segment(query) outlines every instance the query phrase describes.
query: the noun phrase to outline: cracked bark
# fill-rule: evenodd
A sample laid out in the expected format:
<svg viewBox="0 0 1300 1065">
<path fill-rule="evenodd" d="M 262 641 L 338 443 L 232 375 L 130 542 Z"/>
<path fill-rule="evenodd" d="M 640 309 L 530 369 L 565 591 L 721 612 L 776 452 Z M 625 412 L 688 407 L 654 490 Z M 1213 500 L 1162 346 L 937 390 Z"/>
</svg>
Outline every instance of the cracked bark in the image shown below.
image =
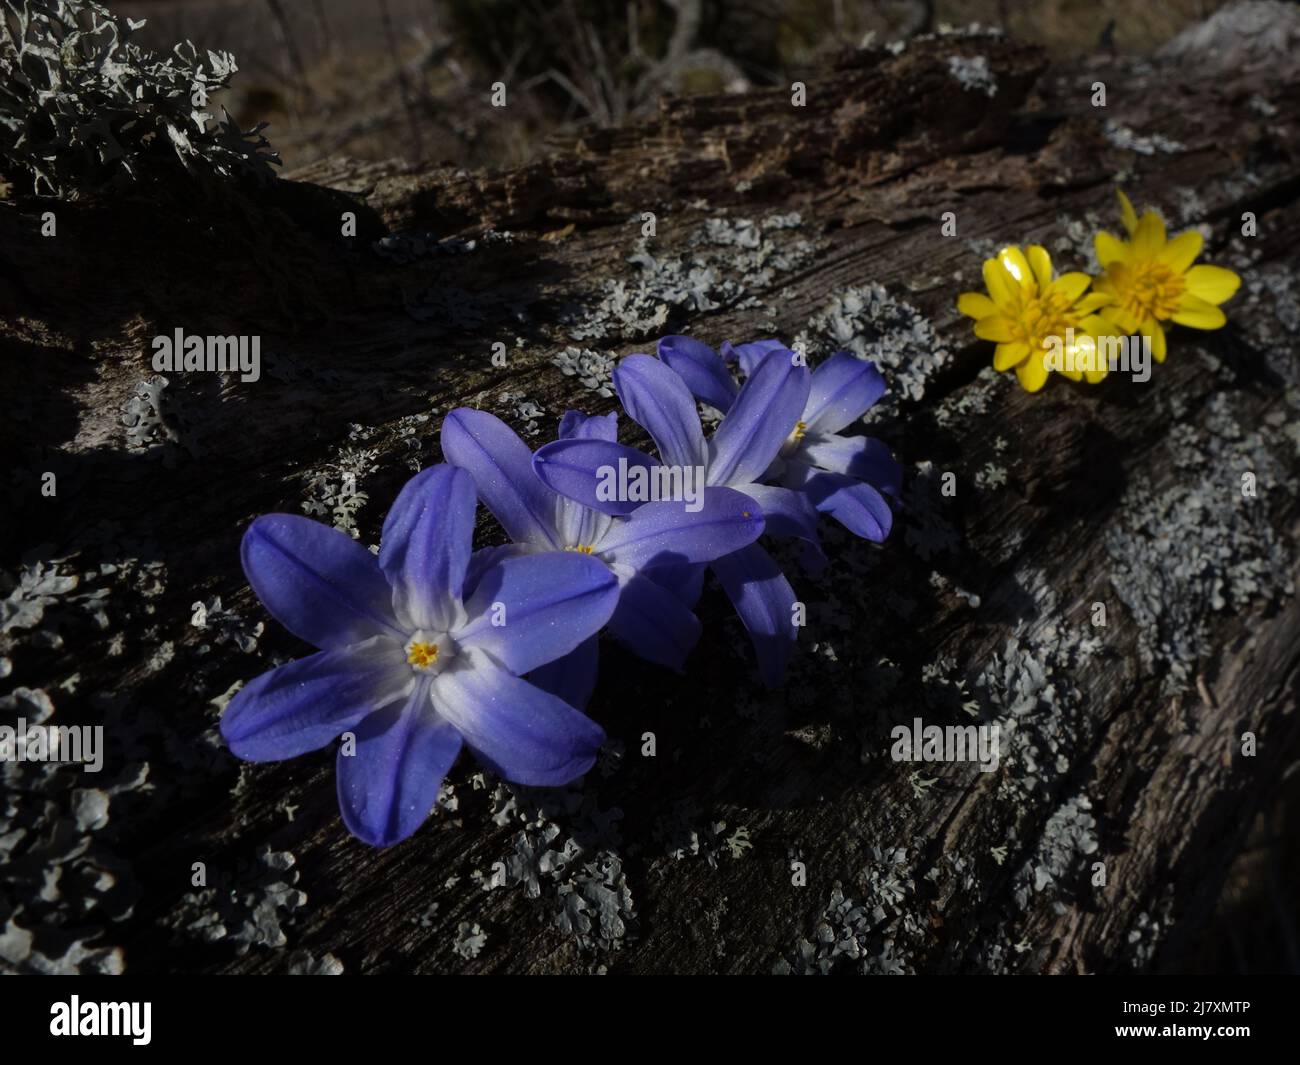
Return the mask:
<svg viewBox="0 0 1300 1065">
<path fill-rule="evenodd" d="M 1238 296 L 1222 334 L 1179 332 L 1149 384 L 1086 389 L 1055 381 L 1037 397 L 979 376 L 992 355 L 952 310 L 957 291 L 978 287 L 979 256 L 968 242 L 1048 242 L 1060 269 L 1082 267 L 1056 248 L 1065 220 L 1097 215 L 1115 230 L 1113 179 L 1123 169 L 1134 200 L 1170 206 L 1193 189 L 1214 232 L 1205 259 L 1220 262 L 1245 210 L 1258 214 L 1254 270 L 1292 266 L 1300 229 L 1299 84 L 1249 73 L 1208 83 L 1172 64 L 1100 59 L 1084 70 L 1051 72 L 1038 52 L 1016 42 L 947 38 L 851 56 L 809 85 L 807 107 L 791 108 L 788 90 L 666 100 L 656 121 L 562 139 L 545 159 L 503 174 L 329 160 L 256 197 L 61 206 L 59 242 L 39 236 L 40 204 L 8 203 L 0 213 L 0 291 L 8 363 L 26 382 L 1 433 L 31 488 L 44 468 L 60 473 L 57 504 L 21 487 L 3 558 L 113 524 L 127 537 L 152 538 L 169 576 L 151 623 L 178 645 L 172 665 L 150 674 L 141 621 L 118 659 L 94 645 L 16 649 L 14 682 L 49 688 L 78 671 L 82 688 L 169 708 L 175 732 L 148 747 L 154 777 L 180 773 L 173 754 L 214 722 L 207 700 L 263 668 L 256 658 L 228 651 L 203 694 L 184 689 L 184 668 L 202 636 L 187 624 L 193 600 L 217 594 L 252 620 L 265 618 L 238 571 L 238 535 L 256 513 L 301 509 L 304 473 L 333 461 L 353 422 L 381 428 L 359 529 L 369 544 L 413 457 L 438 462 L 435 415 L 410 445 L 395 429 L 402 416 L 470 404 L 513 416 L 500 393 L 521 392 L 545 411 L 544 433 L 565 408 L 612 409 L 550 362 L 570 342 L 559 317 L 565 305 L 590 306 L 607 277 L 626 277 L 643 210 L 657 212 L 656 257 L 677 255 L 707 218 L 799 212 L 819 255 L 754 295 L 775 306 L 776 335 L 792 337 L 842 289 L 878 281 L 929 316 L 954 359 L 878 430 L 908 465 L 909 506 L 884 549 L 836 540 L 826 581 L 792 576 L 810 599 L 810 618 L 790 685 L 762 692 L 718 590 L 700 604 L 706 633 L 683 678 L 665 676 L 610 646 L 591 711 L 628 750 L 617 774 L 588 779 L 602 806 L 623 809 L 621 853 L 637 916 L 619 952 L 590 955 L 553 927 L 555 900 L 512 887 L 484 893 L 467 876 L 504 858 L 520 825 L 495 826 L 463 760 L 450 776 L 462 802 L 396 850 L 373 853 L 346 835 L 336 815 L 331 752 L 237 774 L 229 764 L 205 771 L 192 791 L 121 826 L 116 844 L 141 890 L 133 916 L 107 931 L 134 970 L 281 971 L 290 948 L 337 955 L 350 970 L 571 971 L 599 963 L 624 971 L 767 971 L 813 931 L 837 881 L 847 896 L 874 903 L 860 875 L 873 847 L 903 847 L 913 889 L 872 928 L 915 970 L 1105 971 L 1179 965 L 1202 926 L 1246 829 L 1299 749 L 1300 606 L 1282 588 L 1297 575 L 1294 446 L 1283 433 L 1300 376 L 1291 339 L 1276 340 L 1276 307 Z M 1177 425 L 1203 439 L 1222 393 L 1242 427 L 1261 430 L 1286 476 L 1261 488 L 1254 506 L 1287 555 L 1273 591 L 1242 608 L 1202 612 L 1208 640 L 1186 692 L 1169 695 L 1112 583 L 1116 562 L 1103 537 L 1125 519 L 1126 489 L 1183 484 L 1170 434 Z M 968 687 L 1016 631 L 1030 643 L 1055 626 L 1083 627 L 1093 601 L 1110 604 L 1103 652 L 1062 672 L 1078 699 L 1068 716 L 1069 764 L 1027 799 L 1000 783 L 1026 771 L 1013 760 L 988 776 L 963 765 L 920 766 L 937 783 L 915 792 L 911 766 L 888 760 L 890 724 L 935 717 L 920 671 L 947 656 Z M 292 383 L 217 384 L 176 376 L 204 453 L 165 465 L 123 450 L 120 409 L 148 368 L 148 338 L 182 323 L 189 333 L 257 332 L 301 371 Z M 181 946 L 159 925 L 188 889 L 191 861 L 230 866 L 264 844 L 294 852 L 308 904 L 286 923 L 289 946 L 237 955 L 227 945 Z M 1016 898 L 1062 802 L 1090 797 L 1099 851 L 1072 856 L 1063 883 Z M 668 857 L 654 830 L 683 799 L 694 803 L 696 825 L 746 826 L 755 845 L 743 858 Z M 368 250 L 385 227 L 466 236 L 510 229 L 514 241 L 396 266 Z M 672 307 L 665 327 L 715 342 L 754 334 L 754 310 L 727 305 L 696 314 Z M 450 285 L 475 297 L 479 323 L 458 327 L 417 322 L 404 309 L 420 290 Z M 905 532 L 924 538 L 925 491 L 961 537 L 957 548 L 925 559 Z M 950 57 L 987 56 L 998 93 L 964 92 L 948 72 Z M 1142 154 L 1113 145 L 1105 121 L 1178 142 L 1180 150 Z M 487 947 L 472 961 L 451 951 L 461 921 L 487 929 Z M 942 501 L 914 465 L 957 473 L 958 498 Z M 829 611 L 844 611 L 832 661 L 812 651 Z M 652 344 L 649 334 L 581 343 L 624 354 Z M 978 490 L 973 477 L 990 462 L 1010 468 L 1006 486 Z M 305 649 L 270 623 L 261 646 L 294 656 Z M 887 701 L 874 691 L 883 658 L 895 664 L 899 691 Z M 106 714 L 70 696 L 59 717 L 98 722 Z M 934 571 L 979 598 L 980 606 L 929 584 Z M 359 238 L 338 238 L 340 210 L 359 212 Z M 1201 602 L 1191 581 L 1166 589 L 1171 603 Z M 808 865 L 807 887 L 791 886 L 790 855 Z M 956 212 L 960 239 L 940 236 L 939 215 Z M 959 403 L 987 391 L 988 411 L 963 415 Z M 1092 81 L 1108 83 L 1110 106 L 1090 106 Z M 488 361 L 495 340 L 512 348 L 507 369 Z M 1107 887 L 1089 886 L 1091 861 L 1106 861 Z M 658 735 L 657 758 L 639 757 L 642 732 Z M 1256 758 L 1239 756 L 1242 732 L 1259 735 Z M 892 606 L 906 595 L 917 602 L 907 619 Z M 646 443 L 623 418 L 622 439 Z M 439 903 L 426 925 L 408 920 Z"/>
</svg>

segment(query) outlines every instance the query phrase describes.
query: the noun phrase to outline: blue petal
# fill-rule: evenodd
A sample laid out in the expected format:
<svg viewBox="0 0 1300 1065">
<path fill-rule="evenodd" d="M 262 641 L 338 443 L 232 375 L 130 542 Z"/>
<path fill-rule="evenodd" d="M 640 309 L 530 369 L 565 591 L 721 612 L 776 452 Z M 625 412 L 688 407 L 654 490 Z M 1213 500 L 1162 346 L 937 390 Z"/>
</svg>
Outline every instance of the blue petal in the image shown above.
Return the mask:
<svg viewBox="0 0 1300 1065">
<path fill-rule="evenodd" d="M 643 575 L 668 590 L 685 605 L 693 608 L 701 596 L 704 576 L 708 566 L 702 564 L 668 564 L 670 565 L 647 567 L 640 571 Z"/>
<path fill-rule="evenodd" d="M 711 347 L 689 336 L 667 336 L 658 341 L 657 350 L 659 358 L 679 375 L 696 398 L 725 413 L 734 401 L 738 388 L 721 357 Z"/>
<path fill-rule="evenodd" d="M 892 527 L 892 513 L 884 497 L 870 485 L 843 475 L 818 472 L 808 479 L 806 488 L 809 498 L 820 512 L 829 514 L 855 534 L 871 541 L 879 542 L 886 539 Z"/>
<path fill-rule="evenodd" d="M 430 681 L 423 678 L 405 702 L 367 718 L 355 731 L 355 752 L 346 755 L 347 745 L 341 745 L 336 764 L 337 788 L 342 820 L 351 833 L 372 846 L 387 847 L 406 839 L 423 823 L 436 804 L 442 781 L 460 752 L 463 740 L 452 725 L 438 716 L 430 702 Z"/>
<path fill-rule="evenodd" d="M 585 773 L 593 765 L 605 734 L 597 724 L 560 699 L 494 665 L 487 656 L 471 651 L 434 679 L 432 694 L 437 710 L 455 725 L 466 743 L 482 761 L 508 781 L 533 786 L 560 786 Z"/>
<path fill-rule="evenodd" d="M 463 597 L 466 601 L 472 597 L 484 573 L 505 559 L 517 557 L 532 553 L 531 549 L 526 545 L 514 544 L 505 544 L 480 549 L 472 553 L 464 584 Z"/>
<path fill-rule="evenodd" d="M 595 439 L 613 442 L 617 440 L 617 414 L 613 412 L 603 416 L 589 416 L 574 410 L 568 410 L 562 417 L 559 428 L 558 439 Z"/>
<path fill-rule="evenodd" d="M 770 687 L 778 685 L 783 678 L 796 638 L 793 609 L 797 597 L 775 561 L 763 548 L 755 544 L 713 562 L 712 568 L 733 604 L 755 647 L 761 680 Z"/>
<path fill-rule="evenodd" d="M 755 501 L 761 509 L 765 521 L 764 530 L 767 534 L 778 537 L 793 537 L 816 543 L 818 539 L 817 530 L 818 513 L 804 492 L 782 487 L 754 484 L 737 487 L 739 491 Z"/>
<path fill-rule="evenodd" d="M 462 598 L 464 579 L 471 555 L 476 503 L 473 480 L 465 470 L 441 463 L 422 471 L 405 484 L 384 521 L 378 562 L 393 588 L 393 607 L 399 619 L 414 628 L 447 631 L 456 616 L 456 607 Z"/>
<path fill-rule="evenodd" d="M 247 529 L 241 544 L 241 560 L 250 585 L 272 616 L 293 634 L 323 650 L 341 649 L 382 632 L 400 636 L 392 611 L 392 592 L 373 554 L 342 532 L 298 515 L 272 514 L 257 518 Z"/>
<path fill-rule="evenodd" d="M 441 442 L 445 459 L 472 474 L 479 497 L 496 518 L 512 541 L 550 549 L 560 547 L 554 528 L 555 500 L 552 492 L 539 482 L 532 469 L 532 455 L 527 445 L 503 422 L 490 413 L 459 407 L 445 417 L 441 432 Z"/>
<path fill-rule="evenodd" d="M 553 442 L 539 449 L 533 459 L 533 468 L 542 483 L 565 497 L 591 509 L 610 515 L 625 515 L 638 508 L 642 502 L 602 497 L 618 493 L 604 491 L 601 486 L 616 483 L 607 479 L 610 473 L 616 476 L 621 459 L 629 472 L 636 466 L 649 470 L 661 465 L 657 461 L 634 449 L 618 443 L 591 439 L 570 439 Z"/>
<path fill-rule="evenodd" d="M 648 355 L 634 354 L 623 359 L 612 375 L 616 390 L 628 415 L 646 430 L 654 441 L 664 462 L 675 466 L 698 466 L 704 463 L 705 446 L 696 403 L 684 381 L 665 364 Z"/>
<path fill-rule="evenodd" d="M 631 573 L 622 586 L 618 605 L 610 622 L 610 631 L 614 638 L 638 656 L 651 662 L 681 672 L 687 656 L 697 643 L 702 630 L 700 621 L 672 592 L 640 574 Z"/>
<path fill-rule="evenodd" d="M 396 641 L 379 637 L 345 650 L 322 652 L 281 666 L 257 677 L 233 696 L 220 721 L 220 732 L 236 757 L 255 762 L 286 760 L 324 746 L 368 715 L 403 697 L 413 678 Z"/>
<path fill-rule="evenodd" d="M 838 352 L 817 367 L 813 373 L 810 393 L 803 419 L 810 432 L 834 433 L 860 418 L 886 391 L 885 381 L 873 363 L 858 358 L 847 352 Z"/>
<path fill-rule="evenodd" d="M 790 350 L 780 341 L 772 338 L 734 345 L 727 341 L 722 345 L 721 354 L 727 363 L 738 362 L 745 377 L 752 376 L 757 366 L 774 352 L 787 352 Z"/>
<path fill-rule="evenodd" d="M 527 679 L 541 690 L 557 697 L 574 707 L 585 711 L 597 681 L 599 652 L 599 638 L 594 636 L 584 641 L 568 654 L 529 673 Z"/>
<path fill-rule="evenodd" d="M 691 512 L 680 502 L 659 502 L 643 504 L 627 519 L 612 526 L 598 547 L 599 554 L 608 562 L 638 569 L 645 567 L 707 562 L 753 542 L 763 531 L 763 516 L 754 501 L 739 492 L 724 488 L 705 488 L 700 511 Z"/>
<path fill-rule="evenodd" d="M 547 552 L 504 560 L 484 573 L 472 598 L 465 604 L 469 622 L 451 635 L 462 648 L 478 648 L 515 674 L 525 673 L 564 656 L 607 624 L 619 598 L 617 580 L 607 565 L 592 556 L 571 552 Z"/>
<path fill-rule="evenodd" d="M 715 485 L 735 485 L 758 481 L 777 456 L 802 415 L 808 395 L 810 375 L 805 365 L 794 365 L 792 352 L 787 357 L 776 355 L 763 360 L 741 388 L 734 404 L 715 432 L 710 443 L 709 483 Z"/>
<path fill-rule="evenodd" d="M 881 491 L 896 495 L 901 488 L 902 468 L 883 442 L 872 437 L 829 435 L 807 435 L 800 443 L 795 456 L 808 464 L 830 472 L 842 474 L 867 482 Z"/>
</svg>

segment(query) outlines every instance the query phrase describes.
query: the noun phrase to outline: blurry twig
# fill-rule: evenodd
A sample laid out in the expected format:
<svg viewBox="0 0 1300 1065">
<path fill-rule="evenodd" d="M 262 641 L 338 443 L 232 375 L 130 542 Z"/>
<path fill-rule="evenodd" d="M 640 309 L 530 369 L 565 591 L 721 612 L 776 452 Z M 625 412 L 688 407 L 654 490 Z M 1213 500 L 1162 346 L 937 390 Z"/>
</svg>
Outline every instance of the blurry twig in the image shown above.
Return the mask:
<svg viewBox="0 0 1300 1065">
<path fill-rule="evenodd" d="M 301 54 L 298 50 L 294 33 L 288 21 L 287 15 L 279 0 L 266 0 L 274 22 L 278 39 L 285 56 L 287 65 L 285 81 L 294 86 L 292 107 L 296 117 L 299 99 L 304 96 L 314 100 L 314 93 L 310 86 Z"/>
<path fill-rule="evenodd" d="M 396 69 L 396 78 L 403 106 L 408 117 L 414 147 L 416 163 L 422 161 L 424 156 L 420 124 L 416 114 L 405 71 L 400 59 L 397 39 L 388 5 L 388 0 L 380 0 L 379 5 L 382 22 Z"/>
</svg>

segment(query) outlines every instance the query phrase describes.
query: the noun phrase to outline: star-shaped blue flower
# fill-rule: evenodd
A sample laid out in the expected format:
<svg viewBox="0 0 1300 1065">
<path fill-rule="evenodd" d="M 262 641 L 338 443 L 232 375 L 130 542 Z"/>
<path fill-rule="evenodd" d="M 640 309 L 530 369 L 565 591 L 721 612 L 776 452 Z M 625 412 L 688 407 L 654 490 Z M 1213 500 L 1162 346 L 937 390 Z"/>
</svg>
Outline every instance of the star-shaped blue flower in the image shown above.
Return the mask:
<svg viewBox="0 0 1300 1065">
<path fill-rule="evenodd" d="M 595 510 L 609 506 L 598 497 L 599 470 L 618 464 L 704 468 L 707 492 L 728 489 L 746 496 L 773 535 L 799 537 L 815 545 L 817 514 L 804 492 L 762 482 L 763 476 L 778 456 L 807 402 L 811 374 L 789 351 L 787 357 L 764 360 L 736 394 L 728 415 L 709 439 L 705 439 L 696 402 L 683 379 L 665 363 L 644 353 L 627 356 L 613 372 L 614 385 L 625 410 L 654 440 L 662 462 L 629 447 L 605 440 L 565 440 L 540 448 L 533 463 L 540 478 L 561 493 Z M 715 558 L 709 565 L 732 601 L 756 648 L 761 679 L 771 686 L 783 677 L 795 639 L 795 593 L 775 560 L 756 542 Z M 698 596 L 700 570 L 684 567 L 677 570 L 682 594 L 690 604 Z"/>
<path fill-rule="evenodd" d="M 581 554 L 605 564 L 618 585 L 618 604 L 609 621 L 610 633 L 622 644 L 644 659 L 680 671 L 702 628 L 687 602 L 675 593 L 675 583 L 697 566 L 751 544 L 763 532 L 763 515 L 748 497 L 726 488 L 704 488 L 698 511 L 677 500 L 645 502 L 623 499 L 595 500 L 590 507 L 560 493 L 534 473 L 534 457 L 525 443 L 501 420 L 486 412 L 461 407 L 447 414 L 440 438 L 446 459 L 472 473 L 480 497 L 514 543 L 500 553 L 561 551 Z M 596 680 L 597 652 L 594 638 L 531 677 L 535 682 L 578 706 L 585 706 Z M 559 442 L 616 447 L 617 415 L 589 416 L 569 410 L 560 423 Z"/>
<path fill-rule="evenodd" d="M 353 834 L 373 846 L 391 846 L 412 834 L 432 810 L 445 775 L 464 746 L 507 781 L 536 786 L 562 785 L 588 771 L 605 736 L 600 727 L 562 700 L 519 677 L 568 654 L 606 625 L 619 599 L 619 583 L 607 565 L 584 554 L 557 552 L 516 557 L 470 552 L 476 505 L 474 482 L 466 471 L 438 464 L 407 482 L 385 520 L 378 558 L 340 531 L 297 515 L 273 514 L 255 519 L 242 540 L 242 562 L 250 584 L 273 617 L 321 652 L 261 674 L 234 697 L 221 720 L 221 731 L 234 754 L 249 761 L 276 761 L 320 748 L 347 732 L 337 758 L 338 794 L 343 821 Z"/>
<path fill-rule="evenodd" d="M 858 421 L 886 391 L 884 379 L 872 363 L 841 350 L 824 361 L 812 372 L 806 403 L 794 427 L 763 479 L 803 492 L 818 511 L 830 515 L 858 536 L 878 542 L 886 539 L 892 526 L 892 514 L 885 495 L 896 495 L 901 485 L 901 467 L 881 440 L 863 435 L 844 436 L 840 431 Z M 721 357 L 698 339 L 672 335 L 658 341 L 658 357 L 680 375 L 696 398 L 726 414 L 734 407 L 739 389 L 725 364 L 735 362 L 748 379 L 766 360 L 787 358 L 790 352 L 777 340 L 763 340 L 739 345 L 723 344 Z"/>
</svg>

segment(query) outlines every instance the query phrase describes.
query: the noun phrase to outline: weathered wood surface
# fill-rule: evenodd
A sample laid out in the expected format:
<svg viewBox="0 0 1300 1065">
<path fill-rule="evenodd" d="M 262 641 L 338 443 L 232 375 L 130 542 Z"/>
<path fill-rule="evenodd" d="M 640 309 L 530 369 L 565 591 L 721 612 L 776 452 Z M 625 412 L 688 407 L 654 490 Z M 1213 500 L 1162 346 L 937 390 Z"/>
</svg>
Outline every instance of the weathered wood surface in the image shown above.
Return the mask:
<svg viewBox="0 0 1300 1065">
<path fill-rule="evenodd" d="M 60 207 L 58 239 L 39 236 L 39 203 L 4 203 L 0 217 L 7 452 L 19 458 L 3 545 L 6 573 L 37 557 L 82 582 L 51 594 L 42 618 L 5 636 L 11 683 L 46 693 L 58 722 L 104 722 L 110 753 L 101 777 L 7 767 L 0 953 L 10 967 L 259 972 L 343 965 L 346 971 L 769 971 L 776 967 L 885 971 L 1108 971 L 1180 966 L 1251 823 L 1300 749 L 1296 453 L 1300 83 L 1253 71 L 1202 79 L 1195 64 L 1099 60 L 1082 70 L 1051 70 L 1032 48 L 990 38 L 945 38 L 856 55 L 808 80 L 807 107 L 792 108 L 788 91 L 667 101 L 657 122 L 573 138 L 546 159 L 505 175 L 324 163 L 262 200 Z M 304 649 L 266 617 L 239 573 L 237 539 L 252 516 L 324 498 L 350 469 L 367 498 L 352 513 L 362 542 L 375 543 L 386 507 L 411 469 L 437 460 L 440 415 L 460 404 L 495 410 L 540 445 L 568 406 L 602 413 L 616 402 L 554 364 L 568 347 L 622 356 L 677 330 L 710 340 L 803 336 L 818 357 L 834 349 L 821 315 L 852 289 L 868 298 L 851 323 L 894 386 L 870 430 L 894 446 L 908 472 L 894 536 L 880 549 L 827 531 L 832 567 L 817 580 L 788 568 L 810 616 L 786 686 L 768 693 L 755 680 L 748 643 L 717 588 L 700 603 L 706 633 L 683 678 L 665 674 L 608 645 L 591 710 L 623 750 L 565 796 L 510 795 L 466 759 L 450 775 L 454 800 L 403 846 L 376 853 L 347 836 L 336 814 L 332 751 L 276 766 L 239 767 L 214 739 L 221 694 Z M 1246 276 L 1221 334 L 1177 333 L 1151 380 L 1021 393 L 952 310 L 957 292 L 977 287 L 982 257 L 1004 242 L 1045 242 L 1061 270 L 1085 268 L 1092 231 L 1114 228 L 1116 175 L 1137 202 L 1157 205 L 1173 225 L 1207 224 L 1207 257 Z M 128 435 L 121 414 L 149 369 L 148 338 L 182 325 L 190 333 L 261 333 L 264 368 L 257 384 L 173 376 L 166 425 Z M 1006 730 L 1001 768 L 892 762 L 890 728 L 918 716 L 937 724 L 999 721 Z M 474 250 L 391 261 L 370 248 L 383 229 L 478 239 Z M 997 93 L 962 89 L 950 58 L 987 58 Z M 106 821 L 68 788 L 111 790 Z M 218 596 L 224 608 L 196 627 L 192 604 Z M 337 237 L 343 209 L 360 211 L 358 238 Z M 674 287 L 682 262 L 715 272 Z M 39 473 L 58 473 L 57 498 L 39 496 Z M 1242 212 L 1257 214 L 1258 237 L 1240 237 Z M 641 243 L 642 212 L 655 212 L 657 235 Z M 959 236 L 941 237 L 939 215 L 952 210 Z M 196 860 L 217 890 L 190 886 Z M 1089 102 L 1097 80 L 1107 83 L 1107 107 Z M 956 474 L 956 497 L 939 493 L 942 473 Z M 1258 735 L 1258 754 L 1240 754 L 1245 731 Z M 482 513 L 483 543 L 501 535 Z M 63 873 L 42 893 L 42 868 Z M 509 366 L 489 362 L 500 340 Z"/>
</svg>

